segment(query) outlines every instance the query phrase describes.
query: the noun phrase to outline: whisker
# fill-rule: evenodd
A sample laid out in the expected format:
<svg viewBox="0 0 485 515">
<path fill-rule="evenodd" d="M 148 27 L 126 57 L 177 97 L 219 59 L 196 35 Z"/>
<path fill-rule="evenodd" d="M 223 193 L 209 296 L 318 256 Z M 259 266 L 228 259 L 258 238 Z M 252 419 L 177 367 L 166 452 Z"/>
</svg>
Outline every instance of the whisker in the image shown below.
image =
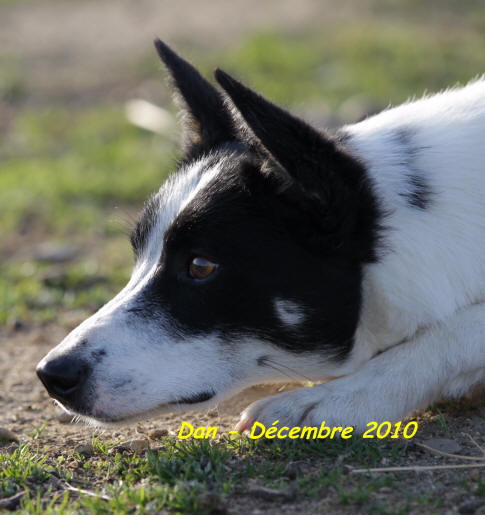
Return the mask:
<svg viewBox="0 0 485 515">
<path fill-rule="evenodd" d="M 277 366 L 285 368 L 296 375 L 297 376 L 299 376 L 307 381 L 312 381 L 312 379 L 308 377 L 294 369 L 288 366 L 283 364 L 276 361 L 271 358 L 268 358 L 272 363 L 277 365 Z"/>
<path fill-rule="evenodd" d="M 118 207 L 116 212 L 111 215 L 110 220 L 113 225 L 124 234 L 128 237 L 130 235 L 137 222 L 138 216 L 132 213 L 123 207 Z"/>
<path fill-rule="evenodd" d="M 310 380 L 289 367 L 286 366 L 279 363 L 275 362 L 269 358 L 263 358 L 262 363 L 284 375 L 294 381 L 301 381 L 301 377 L 303 377 L 307 380 Z M 289 374 L 280 368 L 277 367 L 285 368 L 294 374 L 294 375 Z M 295 376 L 296 375 L 296 379 Z"/>
</svg>

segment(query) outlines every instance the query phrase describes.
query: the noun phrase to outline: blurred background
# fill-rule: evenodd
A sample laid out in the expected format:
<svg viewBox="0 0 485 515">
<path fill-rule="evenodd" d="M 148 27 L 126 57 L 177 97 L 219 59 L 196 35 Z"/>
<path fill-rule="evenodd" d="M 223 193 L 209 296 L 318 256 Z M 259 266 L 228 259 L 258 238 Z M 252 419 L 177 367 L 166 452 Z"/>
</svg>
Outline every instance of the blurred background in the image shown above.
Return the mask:
<svg viewBox="0 0 485 515">
<path fill-rule="evenodd" d="M 3 353 L 15 333 L 29 334 L 29 340 L 58 343 L 51 330 L 66 331 L 109 299 L 127 280 L 133 260 L 126 235 L 145 198 L 160 185 L 172 168 L 178 153 L 175 113 L 164 79 L 165 75 L 151 42 L 158 35 L 199 66 L 207 76 L 219 65 L 271 98 L 315 122 L 332 127 L 357 120 L 370 113 L 413 96 L 467 81 L 484 71 L 485 41 L 485 11 L 482 0 L 362 0 L 358 1 L 298 0 L 197 1 L 193 0 L 0 0 L 0 336 L 3 340 Z M 129 121 L 131 101 L 139 98 L 160 106 L 169 114 L 156 133 L 137 127 Z"/>
</svg>

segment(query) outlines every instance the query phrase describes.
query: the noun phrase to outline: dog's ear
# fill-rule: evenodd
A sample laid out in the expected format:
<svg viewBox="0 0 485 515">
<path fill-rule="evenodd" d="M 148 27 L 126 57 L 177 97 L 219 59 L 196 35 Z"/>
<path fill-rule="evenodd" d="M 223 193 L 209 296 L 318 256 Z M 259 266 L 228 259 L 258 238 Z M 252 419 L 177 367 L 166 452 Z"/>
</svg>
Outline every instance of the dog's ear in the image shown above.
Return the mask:
<svg viewBox="0 0 485 515">
<path fill-rule="evenodd" d="M 192 157 L 217 145 L 234 139 L 234 130 L 230 114 L 219 91 L 200 75 L 193 65 L 176 54 L 170 47 L 157 38 L 154 43 L 159 56 L 169 71 L 177 100 L 183 111 L 182 124 L 184 149 L 186 158 Z"/>
<path fill-rule="evenodd" d="M 216 79 L 228 96 L 237 136 L 257 154 L 264 156 L 259 170 L 269 170 L 264 181 L 268 185 L 268 178 L 272 178 L 268 189 L 274 192 L 269 202 L 281 202 L 281 207 L 275 207 L 275 211 L 288 214 L 287 224 L 291 231 L 307 245 L 318 252 L 323 251 L 341 252 L 368 260 L 373 260 L 373 245 L 376 235 L 376 221 L 379 215 L 375 199 L 362 165 L 341 143 L 267 100 L 219 69 L 215 73 Z M 259 184 L 257 173 L 252 173 L 252 184 Z"/>
<path fill-rule="evenodd" d="M 308 184 L 313 188 L 315 175 L 328 175 L 343 169 L 350 158 L 337 142 L 329 137 L 322 131 L 316 129 L 301 119 L 274 104 L 233 78 L 218 68 L 215 72 L 216 79 L 227 94 L 233 106 L 232 112 L 235 128 L 239 139 L 243 140 L 249 147 L 266 155 L 276 161 L 289 175 L 294 180 L 304 187 Z"/>
</svg>

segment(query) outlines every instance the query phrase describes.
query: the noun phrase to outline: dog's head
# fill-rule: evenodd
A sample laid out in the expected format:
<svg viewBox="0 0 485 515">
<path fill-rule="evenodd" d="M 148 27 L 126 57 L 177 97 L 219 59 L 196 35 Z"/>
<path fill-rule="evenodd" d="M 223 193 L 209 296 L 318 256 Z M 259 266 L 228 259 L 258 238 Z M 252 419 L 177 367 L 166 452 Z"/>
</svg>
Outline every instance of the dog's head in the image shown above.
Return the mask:
<svg viewBox="0 0 485 515">
<path fill-rule="evenodd" d="M 343 141 L 331 138 L 253 92 L 218 69 L 215 76 L 224 92 L 217 90 L 190 65 L 159 40 L 156 49 L 170 73 L 175 91 L 183 106 L 184 155 L 178 169 L 146 204 L 131 238 L 136 260 L 131 280 L 117 296 L 78 327 L 43 359 L 36 370 L 51 395 L 71 411 L 101 421 L 125 420 L 162 411 L 203 407 L 251 384 L 270 380 L 319 379 L 338 373 L 350 358 L 361 305 L 362 264 L 373 260 L 379 211 L 361 164 L 346 151 Z"/>
</svg>

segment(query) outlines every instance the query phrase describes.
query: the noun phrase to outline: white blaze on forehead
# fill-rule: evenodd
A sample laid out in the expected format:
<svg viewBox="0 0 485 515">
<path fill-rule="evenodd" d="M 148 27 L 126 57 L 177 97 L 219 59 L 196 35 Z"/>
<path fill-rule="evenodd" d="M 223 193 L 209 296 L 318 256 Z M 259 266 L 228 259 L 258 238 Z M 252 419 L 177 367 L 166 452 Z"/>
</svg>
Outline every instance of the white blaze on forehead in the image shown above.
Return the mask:
<svg viewBox="0 0 485 515">
<path fill-rule="evenodd" d="M 275 310 L 278 317 L 283 324 L 292 326 L 300 324 L 304 321 L 305 317 L 304 311 L 301 306 L 294 302 L 289 300 L 279 299 L 275 299 L 274 304 Z"/>
<path fill-rule="evenodd" d="M 137 268 L 147 269 L 147 265 L 152 266 L 157 263 L 161 254 L 164 234 L 180 212 L 195 198 L 197 194 L 215 178 L 222 169 L 222 161 L 214 161 L 213 156 L 207 156 L 183 168 L 178 172 L 170 177 L 160 189 L 158 196 L 159 205 L 157 218 L 153 228 L 150 233 L 144 251 L 137 264 Z M 211 162 L 215 163 L 211 167 L 207 166 Z"/>
</svg>

